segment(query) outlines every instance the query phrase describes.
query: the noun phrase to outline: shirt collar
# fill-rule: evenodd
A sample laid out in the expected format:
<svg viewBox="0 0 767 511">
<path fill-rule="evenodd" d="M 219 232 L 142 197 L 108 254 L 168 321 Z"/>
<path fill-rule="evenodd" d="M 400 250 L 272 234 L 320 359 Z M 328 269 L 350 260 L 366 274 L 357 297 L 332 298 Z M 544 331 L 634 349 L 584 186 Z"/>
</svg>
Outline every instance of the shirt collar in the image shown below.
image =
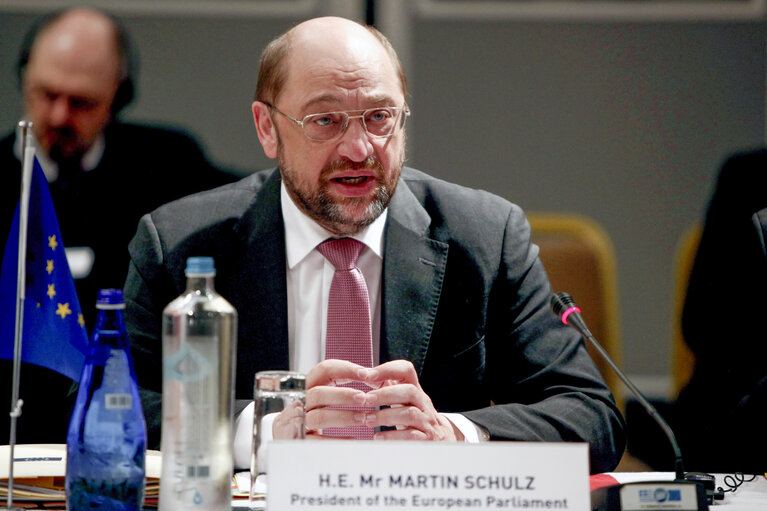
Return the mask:
<svg viewBox="0 0 767 511">
<path fill-rule="evenodd" d="M 95 141 L 82 158 L 81 163 L 83 171 L 88 172 L 96 168 L 100 162 L 104 153 L 105 145 L 103 134 L 100 134 Z M 58 166 L 40 146 L 34 134 L 32 134 L 32 140 L 35 150 L 35 155 L 40 163 L 48 182 L 53 182 L 59 177 Z M 18 128 L 14 149 L 14 153 L 18 160 L 22 161 L 22 146 L 23 142 L 20 128 Z"/>
<path fill-rule="evenodd" d="M 281 181 L 280 194 L 281 206 L 285 228 L 286 251 L 288 268 L 292 269 L 298 264 L 320 243 L 335 236 L 310 218 L 298 208 L 288 194 L 285 184 Z M 388 211 L 387 209 L 367 227 L 351 237 L 363 243 L 380 258 L 383 258 L 383 233 Z"/>
</svg>

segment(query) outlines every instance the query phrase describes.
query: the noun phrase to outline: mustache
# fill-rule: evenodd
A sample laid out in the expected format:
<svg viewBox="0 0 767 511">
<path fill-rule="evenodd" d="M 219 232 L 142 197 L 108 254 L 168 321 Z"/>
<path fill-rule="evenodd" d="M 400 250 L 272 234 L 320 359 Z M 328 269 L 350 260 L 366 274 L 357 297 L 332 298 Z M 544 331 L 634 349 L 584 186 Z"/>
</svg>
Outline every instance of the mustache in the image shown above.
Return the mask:
<svg viewBox="0 0 767 511">
<path fill-rule="evenodd" d="M 60 138 L 64 138 L 68 139 L 76 137 L 76 133 L 73 128 L 66 126 L 58 127 L 49 129 L 49 132 Z"/>
<path fill-rule="evenodd" d="M 356 162 L 345 159 L 341 160 L 334 160 L 328 163 L 322 170 L 320 176 L 322 178 L 327 178 L 335 173 L 343 171 L 366 170 L 373 171 L 377 178 L 383 176 L 384 171 L 383 166 L 379 159 L 375 156 L 370 156 L 360 162 Z"/>
</svg>

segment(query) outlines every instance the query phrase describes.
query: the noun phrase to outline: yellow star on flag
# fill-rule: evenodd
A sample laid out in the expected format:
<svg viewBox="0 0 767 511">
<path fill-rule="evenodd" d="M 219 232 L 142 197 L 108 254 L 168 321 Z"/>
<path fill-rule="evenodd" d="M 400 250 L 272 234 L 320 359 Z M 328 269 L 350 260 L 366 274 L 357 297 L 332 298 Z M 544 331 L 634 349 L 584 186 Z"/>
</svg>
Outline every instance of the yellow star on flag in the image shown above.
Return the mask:
<svg viewBox="0 0 767 511">
<path fill-rule="evenodd" d="M 81 313 L 79 314 L 78 315 L 78 322 L 80 325 L 80 326 L 84 328 L 85 327 L 85 323 L 83 314 Z"/>
<path fill-rule="evenodd" d="M 56 235 L 53 235 L 48 237 L 48 245 L 51 249 L 55 251 L 55 250 L 58 245 L 58 243 L 56 239 Z"/>
<path fill-rule="evenodd" d="M 48 290 L 46 294 L 48 295 L 50 299 L 53 299 L 56 294 L 55 287 L 55 285 L 53 284 L 48 284 Z"/>
<path fill-rule="evenodd" d="M 57 309 L 55 313 L 58 315 L 60 315 L 62 319 L 65 319 L 67 315 L 71 314 L 72 312 L 69 307 L 69 303 L 65 303 L 63 304 L 59 303 Z"/>
<path fill-rule="evenodd" d="M 49 275 L 53 272 L 54 266 L 54 261 L 52 260 L 47 260 L 46 269 L 46 270 Z"/>
</svg>

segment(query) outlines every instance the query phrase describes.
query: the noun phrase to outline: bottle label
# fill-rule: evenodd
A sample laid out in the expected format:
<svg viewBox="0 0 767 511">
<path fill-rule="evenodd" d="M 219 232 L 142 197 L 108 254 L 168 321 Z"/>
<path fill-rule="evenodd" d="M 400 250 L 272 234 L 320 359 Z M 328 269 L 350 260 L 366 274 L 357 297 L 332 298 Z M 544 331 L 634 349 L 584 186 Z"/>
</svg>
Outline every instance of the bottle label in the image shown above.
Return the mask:
<svg viewBox="0 0 767 511">
<path fill-rule="evenodd" d="M 230 499 L 231 458 L 227 454 L 231 448 L 231 425 L 221 421 L 219 387 L 223 384 L 220 380 L 219 340 L 217 336 L 187 334 L 183 338 L 166 336 L 163 357 L 163 426 L 162 434 L 163 468 L 160 502 L 164 509 L 176 508 L 205 510 L 222 508 Z M 167 346 L 178 347 L 172 352 Z"/>
<path fill-rule="evenodd" d="M 176 352 L 168 355 L 163 361 L 164 369 L 164 377 L 184 382 L 200 381 L 209 377 L 212 370 L 210 360 L 215 361 L 217 358 L 208 359 L 211 357 L 217 357 L 217 352 L 210 349 L 211 347 L 202 342 L 184 342 Z M 204 355 L 198 351 L 201 348 L 209 352 Z M 215 343 L 211 346 L 215 348 Z"/>
<path fill-rule="evenodd" d="M 105 408 L 108 410 L 127 410 L 132 408 L 132 398 L 131 394 L 123 393 L 105 393 Z"/>
<path fill-rule="evenodd" d="M 207 465 L 196 466 L 194 465 L 190 465 L 186 467 L 187 471 L 187 477 L 192 478 L 208 478 L 210 475 L 210 467 Z"/>
</svg>

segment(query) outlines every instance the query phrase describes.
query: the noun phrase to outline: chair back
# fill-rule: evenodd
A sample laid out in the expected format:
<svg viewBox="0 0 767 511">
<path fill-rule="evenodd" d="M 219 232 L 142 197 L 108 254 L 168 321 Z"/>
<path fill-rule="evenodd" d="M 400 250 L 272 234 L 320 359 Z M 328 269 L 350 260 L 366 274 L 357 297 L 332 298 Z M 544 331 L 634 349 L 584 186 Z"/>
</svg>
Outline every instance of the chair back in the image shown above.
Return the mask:
<svg viewBox="0 0 767 511">
<path fill-rule="evenodd" d="M 559 213 L 528 213 L 532 231 L 532 240 L 540 249 L 540 256 L 550 280 L 553 292 L 565 291 L 570 294 L 582 311 L 582 315 L 594 336 L 618 367 L 622 366 L 621 342 L 619 331 L 616 257 L 612 243 L 605 230 L 596 221 L 580 215 Z M 586 345 L 595 363 L 612 392 L 620 408 L 624 410 L 623 385 L 619 378 L 587 340 Z"/>
<path fill-rule="evenodd" d="M 672 361 L 673 395 L 676 396 L 692 376 L 695 360 L 694 354 L 687 345 L 682 334 L 681 323 L 682 315 L 689 279 L 699 244 L 702 231 L 702 227 L 699 223 L 690 227 L 684 232 L 677 245 L 674 260 L 673 307 L 672 316 L 673 320 L 672 335 Z"/>
</svg>

